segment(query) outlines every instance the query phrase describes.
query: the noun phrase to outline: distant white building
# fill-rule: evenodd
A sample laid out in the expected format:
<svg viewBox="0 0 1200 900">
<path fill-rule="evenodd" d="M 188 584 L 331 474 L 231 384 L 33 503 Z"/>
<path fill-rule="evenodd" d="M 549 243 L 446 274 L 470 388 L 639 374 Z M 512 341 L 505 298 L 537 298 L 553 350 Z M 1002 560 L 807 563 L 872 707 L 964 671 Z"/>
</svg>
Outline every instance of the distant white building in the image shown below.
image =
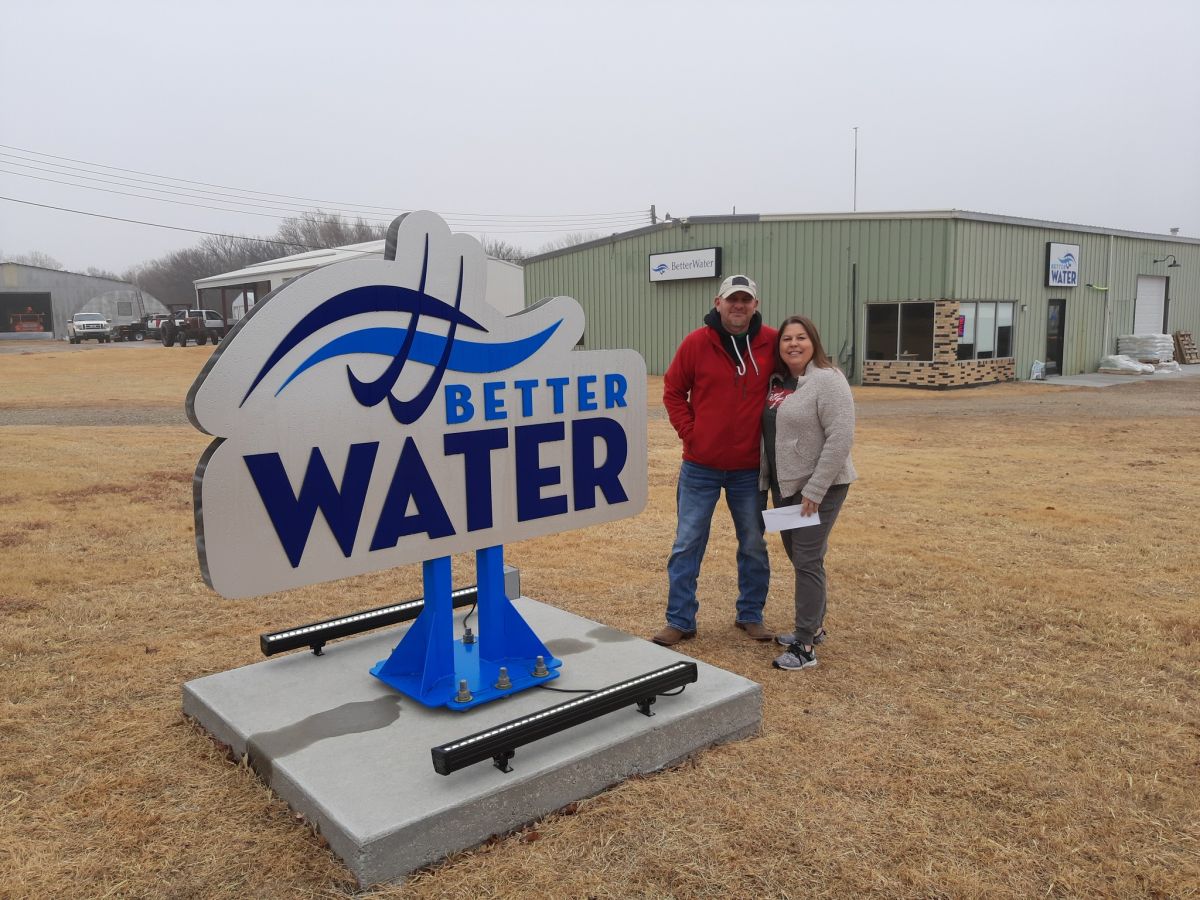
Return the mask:
<svg viewBox="0 0 1200 900">
<path fill-rule="evenodd" d="M 251 307 L 288 281 L 324 265 L 354 259 L 384 257 L 385 240 L 378 240 L 334 248 L 309 251 L 259 263 L 236 271 L 200 279 L 194 282 L 198 307 L 220 311 L 231 324 L 243 317 Z M 521 267 L 510 262 L 489 257 L 487 261 L 485 299 L 491 306 L 505 315 L 510 315 L 524 308 L 524 273 Z"/>
</svg>

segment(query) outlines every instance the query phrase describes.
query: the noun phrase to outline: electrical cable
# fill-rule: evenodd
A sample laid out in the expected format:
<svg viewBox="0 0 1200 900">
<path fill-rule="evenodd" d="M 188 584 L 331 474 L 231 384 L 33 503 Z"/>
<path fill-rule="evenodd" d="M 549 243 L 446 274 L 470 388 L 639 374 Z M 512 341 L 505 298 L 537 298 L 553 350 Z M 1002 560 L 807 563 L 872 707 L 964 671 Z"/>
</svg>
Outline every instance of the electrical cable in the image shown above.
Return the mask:
<svg viewBox="0 0 1200 900">
<path fill-rule="evenodd" d="M 89 185 L 76 184 L 24 173 L 13 172 L 0 168 L 0 173 L 52 183 L 107 193 L 222 212 L 233 212 L 278 220 L 285 217 L 276 214 L 229 208 L 152 196 Z M 531 228 L 512 223 L 507 226 L 472 227 L 472 230 L 482 233 L 518 234 L 549 233 L 564 231 L 579 231 L 577 226 L 564 226 L 544 228 Z M 373 219 L 374 224 L 385 225 L 390 223 L 391 219 Z M 615 223 L 632 227 L 643 223 L 639 222 Z M 328 213 L 324 213 L 337 219 L 349 221 L 346 217 Z M 462 223 L 451 223 L 459 227 L 464 227 Z M 321 213 L 320 209 L 311 211 Z M 310 210 L 298 210 L 303 213 Z"/>
<path fill-rule="evenodd" d="M 2 148 L 39 157 L 78 163 L 93 168 L 133 174 L 233 192 L 237 195 L 251 195 L 312 203 L 349 210 L 355 207 L 389 214 L 392 208 L 375 205 L 325 200 L 300 196 L 260 191 L 154 173 L 145 171 L 101 164 L 75 158 L 55 155 L 12 145 L 0 144 Z M 451 212 L 439 213 L 446 217 L 481 219 L 516 224 L 521 220 L 544 220 L 559 223 L 583 219 L 601 226 L 606 219 L 625 219 L 633 216 L 649 218 L 648 212 L 640 210 L 603 213 L 555 214 L 494 214 Z M 14 157 L 29 162 L 44 162 L 44 160 L 30 160 L 24 157 Z M 49 163 L 60 168 L 76 168 Z M 0 153 L 0 156 L 15 156 L 8 153 Z M 142 179 L 126 179 L 136 181 Z"/>
<path fill-rule="evenodd" d="M 291 248 L 304 245 L 267 238 L 248 237 L 243 235 L 237 235 L 143 221 L 40 203 L 0 195 L 1 200 L 47 209 L 146 226 L 212 236 L 223 237 L 241 240 L 248 240 Z M 302 247 L 307 250 L 330 249 L 322 247 Z"/>
</svg>

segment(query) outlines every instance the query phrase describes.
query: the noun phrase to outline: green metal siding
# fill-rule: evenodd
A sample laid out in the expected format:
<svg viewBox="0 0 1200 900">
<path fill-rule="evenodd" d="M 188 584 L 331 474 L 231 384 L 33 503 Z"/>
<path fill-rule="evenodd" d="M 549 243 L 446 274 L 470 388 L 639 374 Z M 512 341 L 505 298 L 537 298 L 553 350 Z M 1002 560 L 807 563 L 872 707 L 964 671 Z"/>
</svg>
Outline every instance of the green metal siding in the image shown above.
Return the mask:
<svg viewBox="0 0 1200 900">
<path fill-rule="evenodd" d="M 644 356 L 651 374 L 663 374 L 683 336 L 699 326 L 711 306 L 719 280 L 703 279 L 648 283 L 647 275 L 649 254 L 721 246 L 723 275 L 747 273 L 759 281 L 761 297 L 760 310 L 766 323 L 774 325 L 795 312 L 807 315 L 816 321 L 827 349 L 836 356 L 849 346 L 851 333 L 851 266 L 858 263 L 858 302 L 919 298 L 932 299 L 944 296 L 948 219 L 918 220 L 827 220 L 740 222 L 681 225 L 528 263 L 525 272 L 527 301 L 555 295 L 570 295 L 582 304 L 588 325 L 584 345 L 590 349 L 634 348 Z"/>
<path fill-rule="evenodd" d="M 811 316 L 820 329 L 827 351 L 842 361 L 856 331 L 854 379 L 860 376 L 866 303 L 878 301 L 954 299 L 1015 301 L 1017 376 L 1027 378 L 1032 360 L 1044 358 L 1048 299 L 1066 298 L 1065 375 L 1096 370 L 1101 355 L 1115 351 L 1116 337 L 1132 330 L 1137 275 L 1169 275 L 1170 330 L 1188 330 L 1200 337 L 1200 243 L 1081 231 L 1039 223 L 1029 224 L 973 219 L 970 214 L 937 213 L 910 217 L 770 218 L 676 224 L 529 262 L 525 267 L 526 301 L 566 294 L 581 302 L 587 322 L 584 346 L 590 349 L 633 348 L 642 354 L 652 375 L 664 373 L 681 338 L 701 324 L 720 282 L 704 279 L 648 283 L 649 254 L 720 246 L 723 275 L 747 273 L 760 282 L 762 318 L 773 326 L 794 312 Z M 1081 286 L 1065 290 L 1045 287 L 1046 242 L 1080 244 Z M 1182 265 L 1173 269 L 1150 261 L 1173 252 Z M 852 309 L 852 268 L 857 263 L 857 309 Z M 1084 285 L 1103 285 L 1108 277 L 1108 292 Z"/>
<path fill-rule="evenodd" d="M 1138 275 L 1169 275 L 1169 330 L 1193 330 L 1200 313 L 1200 246 L 1171 242 L 1051 228 L 962 220 L 954 221 L 954 277 L 950 299 L 964 300 L 1017 300 L 1016 359 L 1018 377 L 1027 377 L 1033 359 L 1045 359 L 1048 300 L 1060 298 L 1066 299 L 1066 333 L 1064 345 L 1063 375 L 1096 371 L 1101 356 L 1116 352 L 1117 336 L 1131 333 Z M 1073 288 L 1046 288 L 1046 244 L 1051 241 L 1080 245 L 1080 285 Z M 1152 260 L 1174 252 L 1181 267 L 1168 270 L 1165 264 L 1152 264 Z M 1105 286 L 1107 279 L 1109 290 L 1103 291 L 1087 285 Z"/>
</svg>

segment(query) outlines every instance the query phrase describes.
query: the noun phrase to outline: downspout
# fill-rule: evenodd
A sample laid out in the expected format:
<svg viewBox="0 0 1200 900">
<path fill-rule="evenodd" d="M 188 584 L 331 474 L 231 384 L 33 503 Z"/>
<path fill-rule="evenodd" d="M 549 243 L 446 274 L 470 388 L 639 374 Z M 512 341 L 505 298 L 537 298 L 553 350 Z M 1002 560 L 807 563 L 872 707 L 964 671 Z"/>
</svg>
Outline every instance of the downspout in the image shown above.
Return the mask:
<svg viewBox="0 0 1200 900">
<path fill-rule="evenodd" d="M 855 380 L 855 369 L 857 338 L 857 311 L 858 305 L 857 282 L 857 261 L 851 264 L 851 289 L 850 293 L 851 301 L 851 342 L 849 356 L 849 368 L 851 375 L 852 383 L 862 384 L 860 372 Z"/>
<path fill-rule="evenodd" d="M 1110 314 L 1111 263 L 1115 236 L 1110 234 L 1106 264 L 1104 304 L 1104 340 L 1102 356 L 1109 355 L 1110 326 L 1111 312 Z"/>
</svg>

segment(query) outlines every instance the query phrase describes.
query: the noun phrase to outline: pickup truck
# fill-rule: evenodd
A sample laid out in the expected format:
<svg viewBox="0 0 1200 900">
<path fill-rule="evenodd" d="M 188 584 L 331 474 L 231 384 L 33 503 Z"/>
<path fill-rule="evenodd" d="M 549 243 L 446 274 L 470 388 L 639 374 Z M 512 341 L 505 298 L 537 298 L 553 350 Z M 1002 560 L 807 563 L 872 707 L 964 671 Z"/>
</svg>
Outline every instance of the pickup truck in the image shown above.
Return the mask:
<svg viewBox="0 0 1200 900">
<path fill-rule="evenodd" d="M 147 324 L 145 319 L 140 319 L 134 322 L 125 324 L 117 324 L 113 326 L 112 334 L 114 341 L 135 341 L 139 342 L 145 340 L 148 333 Z"/>
<path fill-rule="evenodd" d="M 111 342 L 112 338 L 112 327 L 106 317 L 102 314 L 81 312 L 75 314 L 67 324 L 67 334 L 70 344 L 77 344 L 85 340 L 94 339 L 101 343 Z"/>
<path fill-rule="evenodd" d="M 153 338 L 161 338 L 161 330 L 163 323 L 167 321 L 171 316 L 162 314 L 157 314 L 146 317 L 145 324 L 146 337 Z"/>
</svg>

